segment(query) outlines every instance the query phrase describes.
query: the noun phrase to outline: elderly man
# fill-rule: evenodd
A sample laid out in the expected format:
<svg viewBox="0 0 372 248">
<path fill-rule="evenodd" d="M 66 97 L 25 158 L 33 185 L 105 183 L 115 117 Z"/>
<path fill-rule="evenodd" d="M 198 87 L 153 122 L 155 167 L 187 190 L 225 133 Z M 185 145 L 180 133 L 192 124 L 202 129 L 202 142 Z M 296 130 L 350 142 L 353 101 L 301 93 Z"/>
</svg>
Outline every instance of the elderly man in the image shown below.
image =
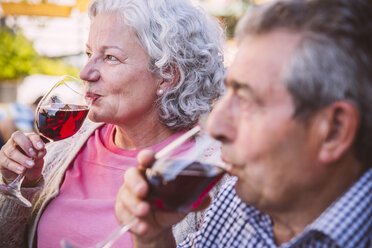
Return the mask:
<svg viewBox="0 0 372 248">
<path fill-rule="evenodd" d="M 179 247 L 332 247 L 355 248 L 372 246 L 372 38 L 372 2 L 368 0 L 292 0 L 288 1 L 277 1 L 253 10 L 240 21 L 237 30 L 239 50 L 225 80 L 228 91 L 209 117 L 208 129 L 211 134 L 222 142 L 222 156 L 233 179 L 227 183 L 217 199 L 211 204 L 199 231 L 190 235 Z M 143 200 L 149 189 L 138 170 L 133 169 L 127 172 L 125 182 L 118 196 L 116 211 L 119 220 L 125 223 L 135 216 L 140 219 L 131 230 L 136 247 L 171 247 L 176 245 L 170 231 L 170 226 L 181 219 L 181 214 L 151 212 L 149 204 Z M 142 165 L 148 164 L 149 154 L 143 154 L 139 158 Z"/>
</svg>

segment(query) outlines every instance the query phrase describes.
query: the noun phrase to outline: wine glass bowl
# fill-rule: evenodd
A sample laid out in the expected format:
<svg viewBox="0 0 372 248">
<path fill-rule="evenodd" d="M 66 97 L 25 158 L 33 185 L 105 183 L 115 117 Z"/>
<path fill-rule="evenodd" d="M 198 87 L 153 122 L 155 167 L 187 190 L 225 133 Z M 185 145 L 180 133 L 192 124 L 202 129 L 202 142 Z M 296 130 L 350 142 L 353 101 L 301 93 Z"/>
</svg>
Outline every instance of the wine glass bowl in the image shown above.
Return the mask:
<svg viewBox="0 0 372 248">
<path fill-rule="evenodd" d="M 36 108 L 35 117 L 35 127 L 41 137 L 43 137 L 45 141 L 58 141 L 69 137 L 76 133 L 80 128 L 88 113 L 89 105 L 85 99 L 85 90 L 83 82 L 80 80 L 70 76 L 63 76 L 58 82 L 41 100 Z"/>
<path fill-rule="evenodd" d="M 216 141 L 204 134 L 198 138 L 197 145 L 190 150 L 183 153 L 175 152 L 170 152 L 160 157 L 153 163 L 152 167 L 145 171 L 145 177 L 149 184 L 150 188 L 147 199 L 153 209 L 163 211 L 168 211 L 187 212 L 199 206 L 210 191 L 222 177 L 225 172 L 222 164 L 210 163 L 207 159 L 205 152 L 209 145 Z M 195 143 L 195 139 L 191 137 L 193 140 Z"/>
</svg>

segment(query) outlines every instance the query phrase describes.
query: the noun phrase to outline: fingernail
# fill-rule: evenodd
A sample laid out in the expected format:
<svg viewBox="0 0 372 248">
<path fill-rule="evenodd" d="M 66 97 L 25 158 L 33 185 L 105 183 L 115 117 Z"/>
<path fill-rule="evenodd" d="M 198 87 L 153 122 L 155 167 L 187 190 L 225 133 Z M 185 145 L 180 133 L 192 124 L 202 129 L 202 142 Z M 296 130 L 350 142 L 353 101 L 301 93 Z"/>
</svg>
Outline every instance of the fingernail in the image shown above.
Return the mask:
<svg viewBox="0 0 372 248">
<path fill-rule="evenodd" d="M 19 173 L 23 173 L 24 167 L 18 166 L 16 168 Z"/>
<path fill-rule="evenodd" d="M 29 153 L 33 156 L 37 155 L 36 154 L 36 153 L 33 148 L 29 148 Z"/>
<path fill-rule="evenodd" d="M 140 234 L 142 234 L 146 229 L 146 224 L 141 222 L 139 224 L 138 221 L 135 227 L 135 230 L 132 230 Z"/>
<path fill-rule="evenodd" d="M 32 166 L 34 165 L 34 161 L 32 160 L 26 160 L 26 164 L 31 167 Z"/>
<path fill-rule="evenodd" d="M 42 142 L 37 142 L 37 144 L 36 144 L 39 149 L 43 148 L 44 146 Z"/>
<path fill-rule="evenodd" d="M 141 216 L 145 214 L 146 214 L 147 210 L 148 212 L 148 207 L 146 203 L 140 203 L 136 209 L 136 214 Z"/>
<path fill-rule="evenodd" d="M 144 186 L 140 184 L 139 184 L 135 186 L 134 191 L 136 194 L 141 194 L 144 189 Z"/>
</svg>

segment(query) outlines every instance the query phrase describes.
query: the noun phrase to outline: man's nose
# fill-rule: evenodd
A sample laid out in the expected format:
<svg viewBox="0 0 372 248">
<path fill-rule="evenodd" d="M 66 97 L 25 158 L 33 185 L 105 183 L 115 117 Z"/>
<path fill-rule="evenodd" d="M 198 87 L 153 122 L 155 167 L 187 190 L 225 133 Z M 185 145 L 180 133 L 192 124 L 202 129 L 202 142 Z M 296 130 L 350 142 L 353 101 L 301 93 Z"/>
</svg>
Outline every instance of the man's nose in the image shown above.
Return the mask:
<svg viewBox="0 0 372 248">
<path fill-rule="evenodd" d="M 236 116 L 234 116 L 232 95 L 228 92 L 225 96 L 223 96 L 214 108 L 210 114 L 207 121 L 207 130 L 211 136 L 218 140 L 222 142 L 230 142 L 234 140 L 236 135 L 235 128 L 235 122 Z"/>
</svg>

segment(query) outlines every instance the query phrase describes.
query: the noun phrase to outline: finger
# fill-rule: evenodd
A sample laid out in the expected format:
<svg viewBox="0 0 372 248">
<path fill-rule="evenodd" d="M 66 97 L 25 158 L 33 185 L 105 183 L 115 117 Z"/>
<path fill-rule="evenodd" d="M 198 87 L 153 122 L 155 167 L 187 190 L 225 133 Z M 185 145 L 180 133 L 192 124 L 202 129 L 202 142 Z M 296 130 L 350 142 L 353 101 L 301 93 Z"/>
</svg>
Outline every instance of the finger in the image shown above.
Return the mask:
<svg viewBox="0 0 372 248">
<path fill-rule="evenodd" d="M 141 200 L 134 196 L 124 185 L 120 189 L 117 195 L 116 203 L 115 204 L 115 212 L 118 220 L 122 223 L 126 223 L 134 217 L 142 217 L 147 215 L 150 211 L 150 207 L 148 203 Z"/>
<path fill-rule="evenodd" d="M 138 153 L 137 159 L 140 165 L 140 169 L 142 169 L 146 168 L 151 167 L 152 164 L 155 160 L 155 155 L 154 151 L 150 150 L 144 150 Z"/>
<path fill-rule="evenodd" d="M 129 223 L 134 218 L 138 219 L 146 217 L 150 212 L 150 207 L 148 203 L 140 201 L 131 195 L 126 194 L 124 189 L 124 191 L 119 192 L 115 206 L 115 211 L 116 217 L 120 223 Z"/>
<path fill-rule="evenodd" d="M 143 198 L 147 195 L 149 188 L 149 187 L 146 181 L 141 172 L 138 168 L 132 167 L 128 169 L 124 175 L 124 181 L 125 185 L 128 190 L 139 198 Z"/>
<path fill-rule="evenodd" d="M 37 159 L 40 159 L 44 157 L 46 154 L 46 149 L 45 149 L 38 151 L 36 160 Z"/>
<path fill-rule="evenodd" d="M 25 152 L 21 151 L 18 145 L 17 145 L 12 141 L 8 141 L 6 145 L 3 147 L 2 151 L 4 155 L 2 156 L 1 157 L 1 166 L 3 167 L 10 168 L 14 168 L 13 163 L 12 165 L 13 162 L 20 166 L 27 168 L 32 168 L 35 164 L 34 159 L 28 156 L 27 156 Z"/>
<path fill-rule="evenodd" d="M 119 201 L 123 203 L 123 207 L 129 210 L 133 215 L 138 216 L 144 216 L 150 211 L 150 207 L 148 203 L 143 200 L 148 192 L 148 187 L 147 183 L 143 177 L 138 169 L 133 167 L 128 169 L 124 176 L 124 184 L 120 190 L 118 197 Z"/>
<path fill-rule="evenodd" d="M 177 223 L 184 218 L 187 214 L 188 213 L 174 212 L 151 212 L 150 214 L 142 218 L 138 218 L 138 222 L 137 223 L 131 230 L 131 232 L 137 235 L 145 235 L 156 232 L 157 233 L 169 228 L 173 225 Z M 146 238 L 144 237 L 142 236 L 142 238 Z"/>
<path fill-rule="evenodd" d="M 25 167 L 11 160 L 6 160 L 6 161 L 2 163 L 1 172 L 3 176 L 7 179 L 13 179 L 19 174 L 23 173 L 25 169 Z"/>
<path fill-rule="evenodd" d="M 144 219 L 138 218 L 136 223 L 130 230 L 131 233 L 137 235 L 142 235 L 146 234 L 150 230 L 151 226 L 150 222 L 146 219 Z"/>
<path fill-rule="evenodd" d="M 29 138 L 23 133 L 19 131 L 15 131 L 11 136 L 11 140 L 9 141 L 13 141 L 15 145 L 15 147 L 18 146 L 24 153 L 30 157 L 36 157 L 37 155 L 37 154 L 33 145 Z"/>
<path fill-rule="evenodd" d="M 41 138 L 40 137 L 40 136 L 35 133 L 28 133 L 27 136 L 31 142 L 33 147 L 37 150 L 39 151 L 44 150 L 45 146 L 45 144 Z"/>
</svg>

